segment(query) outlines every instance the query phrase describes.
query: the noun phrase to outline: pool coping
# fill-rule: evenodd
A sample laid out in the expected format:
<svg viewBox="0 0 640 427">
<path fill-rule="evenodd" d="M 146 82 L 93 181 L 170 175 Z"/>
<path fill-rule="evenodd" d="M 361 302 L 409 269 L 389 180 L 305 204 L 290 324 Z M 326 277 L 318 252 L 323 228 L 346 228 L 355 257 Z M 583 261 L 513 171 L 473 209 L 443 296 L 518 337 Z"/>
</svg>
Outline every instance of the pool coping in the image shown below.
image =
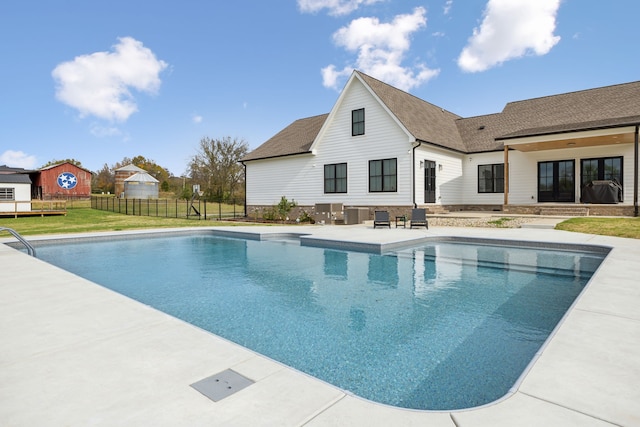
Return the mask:
<svg viewBox="0 0 640 427">
<path fill-rule="evenodd" d="M 187 417 L 174 410 L 160 420 L 167 425 L 192 418 L 211 421 L 237 420 L 237 425 L 265 424 L 267 419 L 282 425 L 371 425 L 371 420 L 408 425 L 428 423 L 445 426 L 484 425 L 522 425 L 524 420 L 535 426 L 543 422 L 552 425 L 630 425 L 640 421 L 640 410 L 630 403 L 640 399 L 640 392 L 633 387 L 640 379 L 640 345 L 631 338 L 640 336 L 640 316 L 634 308 L 640 301 L 640 294 L 632 279 L 640 274 L 640 268 L 632 262 L 640 256 L 640 241 L 549 230 L 501 230 L 440 227 L 427 230 L 384 230 L 361 226 L 304 227 L 276 227 L 252 227 L 241 232 L 259 240 L 275 236 L 297 235 L 315 246 L 339 240 L 364 248 L 388 248 L 422 240 L 474 237 L 494 241 L 550 242 L 560 246 L 568 244 L 612 248 L 608 256 L 540 353 L 539 358 L 532 363 L 510 395 L 496 402 L 473 409 L 457 411 L 419 411 L 388 407 L 356 397 L 323 382 L 277 364 L 254 353 L 237 350 L 237 346 L 180 321 L 162 319 L 174 327 L 194 336 L 194 345 L 206 347 L 214 341 L 229 351 L 242 353 L 245 360 L 220 361 L 221 367 L 240 369 L 242 374 L 260 383 L 264 394 L 242 391 L 227 401 L 205 404 L 190 395 L 187 400 L 201 410 Z M 38 339 L 48 342 L 50 338 L 20 330 L 24 325 L 13 323 L 11 328 L 0 326 L 4 340 L 0 349 L 11 346 L 21 350 L 6 360 L 0 355 L 0 403 L 0 419 L 15 421 L 14 425 L 28 425 L 28 420 L 50 420 L 47 414 L 75 411 L 86 413 L 92 405 L 80 411 L 76 402 L 50 397 L 51 403 L 38 410 L 22 411 L 8 403 L 27 396 L 15 392 L 16 382 L 25 368 L 37 362 L 47 366 L 41 355 L 48 350 L 36 349 Z M 23 305 L 26 311 L 42 304 L 55 305 L 57 296 L 51 295 L 36 303 L 27 298 L 39 284 L 33 277 L 59 277 L 61 282 L 69 282 L 87 289 L 89 282 L 30 258 L 25 254 L 0 245 L 0 262 L 12 282 L 0 285 L 0 296 L 16 304 L 0 303 L 2 324 L 8 324 L 12 317 L 25 317 L 15 306 Z M 150 415 L 143 409 L 134 410 L 116 402 L 112 405 L 113 413 L 93 409 L 106 419 L 117 414 L 139 422 L 140 412 Z M 305 385 L 291 396 L 297 404 L 272 405 L 285 392 L 273 388 L 273 381 L 283 387 L 301 382 Z M 158 313 L 139 303 L 133 303 L 134 319 L 158 318 Z M 73 358 L 82 342 L 62 348 L 55 346 L 48 353 L 64 352 L 66 356 Z M 123 232 L 76 235 L 80 237 L 106 238 L 123 237 Z M 103 310 L 132 303 L 121 296 L 108 304 L 101 304 Z M 79 319 L 90 314 L 81 312 L 81 307 L 73 306 L 66 315 Z M 223 234 L 237 231 L 238 227 L 187 230 L 197 233 L 208 229 Z M 596 362 L 589 360 L 589 354 L 567 354 L 567 348 L 597 355 Z M 45 236 L 28 240 L 51 242 L 66 236 Z M 64 379 L 54 378 L 64 387 L 81 388 L 77 383 L 67 384 Z M 125 233 L 131 237 L 152 234 L 156 231 Z M 247 406 L 261 408 L 259 416 L 247 410 Z M 78 424 L 85 424 L 87 419 L 78 414 Z M 19 270 L 20 265 L 29 265 L 28 273 Z M 313 402 L 306 401 L 301 395 L 314 396 Z M 92 295 L 93 302 L 106 296 L 99 292 L 100 296 Z M 63 336 L 67 331 L 63 328 L 53 334 Z M 167 232 L 184 233 L 184 228 Z M 0 244 L 13 240 L 1 239 Z M 611 286 L 619 293 L 614 295 Z"/>
</svg>

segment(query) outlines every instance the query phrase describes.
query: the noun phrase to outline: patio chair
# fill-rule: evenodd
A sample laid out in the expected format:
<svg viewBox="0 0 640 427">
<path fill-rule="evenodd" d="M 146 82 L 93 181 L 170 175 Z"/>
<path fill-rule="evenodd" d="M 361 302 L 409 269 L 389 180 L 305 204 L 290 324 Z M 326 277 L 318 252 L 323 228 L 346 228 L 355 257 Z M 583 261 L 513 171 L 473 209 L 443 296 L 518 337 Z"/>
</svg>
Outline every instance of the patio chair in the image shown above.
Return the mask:
<svg viewBox="0 0 640 427">
<path fill-rule="evenodd" d="M 390 224 L 389 213 L 388 211 L 375 211 L 374 214 L 374 229 L 379 226 L 382 227 L 386 227 L 390 228 Z"/>
<path fill-rule="evenodd" d="M 426 218 L 426 209 L 422 208 L 413 208 L 412 211 L 410 221 L 410 229 L 417 227 L 424 226 L 428 230 L 428 222 Z"/>
</svg>

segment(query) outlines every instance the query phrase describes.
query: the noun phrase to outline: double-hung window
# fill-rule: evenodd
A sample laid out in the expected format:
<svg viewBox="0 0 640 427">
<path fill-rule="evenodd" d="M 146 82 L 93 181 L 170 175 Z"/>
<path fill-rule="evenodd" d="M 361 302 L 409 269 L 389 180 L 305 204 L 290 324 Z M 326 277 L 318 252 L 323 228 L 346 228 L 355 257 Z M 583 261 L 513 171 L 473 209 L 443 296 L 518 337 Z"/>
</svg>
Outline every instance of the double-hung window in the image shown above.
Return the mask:
<svg viewBox="0 0 640 427">
<path fill-rule="evenodd" d="M 491 164 L 487 165 L 478 165 L 478 193 L 504 193 L 504 164 Z"/>
<path fill-rule="evenodd" d="M 352 136 L 365 135 L 365 112 L 364 108 L 360 109 L 352 110 Z"/>
<path fill-rule="evenodd" d="M 397 192 L 397 161 L 396 157 L 391 159 L 373 160 L 369 161 L 369 192 Z"/>
<path fill-rule="evenodd" d="M 328 164 L 324 166 L 324 193 L 347 193 L 347 163 L 339 163 L 337 164 Z"/>
</svg>

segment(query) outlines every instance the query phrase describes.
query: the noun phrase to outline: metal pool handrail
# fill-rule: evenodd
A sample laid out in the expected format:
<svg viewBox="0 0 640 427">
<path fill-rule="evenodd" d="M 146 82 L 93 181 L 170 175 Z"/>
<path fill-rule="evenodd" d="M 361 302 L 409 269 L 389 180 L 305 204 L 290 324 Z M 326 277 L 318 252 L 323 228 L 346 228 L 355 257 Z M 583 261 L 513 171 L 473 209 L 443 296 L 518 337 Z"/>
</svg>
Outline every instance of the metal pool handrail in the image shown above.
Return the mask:
<svg viewBox="0 0 640 427">
<path fill-rule="evenodd" d="M 4 227 L 0 227 L 0 231 L 7 231 L 12 234 L 15 238 L 25 245 L 27 249 L 28 254 L 34 257 L 36 257 L 36 253 L 34 247 L 17 232 L 14 230 L 10 228 Z"/>
</svg>

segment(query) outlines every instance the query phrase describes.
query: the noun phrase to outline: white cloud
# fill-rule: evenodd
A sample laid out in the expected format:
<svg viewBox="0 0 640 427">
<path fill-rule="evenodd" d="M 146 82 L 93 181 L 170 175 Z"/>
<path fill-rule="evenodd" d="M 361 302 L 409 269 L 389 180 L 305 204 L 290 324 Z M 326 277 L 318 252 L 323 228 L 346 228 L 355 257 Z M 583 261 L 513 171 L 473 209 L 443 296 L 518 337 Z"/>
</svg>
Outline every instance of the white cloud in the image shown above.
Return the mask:
<svg viewBox="0 0 640 427">
<path fill-rule="evenodd" d="M 90 128 L 90 133 L 95 136 L 100 138 L 111 137 L 121 136 L 122 132 L 119 128 L 111 126 L 102 126 L 96 123 L 93 123 Z"/>
<path fill-rule="evenodd" d="M 385 0 L 298 0 L 298 6 L 301 12 L 306 13 L 315 13 L 320 11 L 323 9 L 328 9 L 329 15 L 337 16 L 346 15 L 358 9 L 362 5 L 369 5 Z"/>
<path fill-rule="evenodd" d="M 12 167 L 28 169 L 35 169 L 37 160 L 35 156 L 27 154 L 21 151 L 6 150 L 4 153 L 0 154 L 0 163 L 7 166 Z"/>
<path fill-rule="evenodd" d="M 510 0 L 489 0 L 484 15 L 480 28 L 475 28 L 472 36 L 458 58 L 458 65 L 463 71 L 474 72 L 483 71 L 509 60 L 521 57 L 528 54 L 545 55 L 559 42 L 560 37 L 553 34 L 556 26 L 556 16 L 561 0 L 514 1 Z"/>
<path fill-rule="evenodd" d="M 113 46 L 113 52 L 100 52 L 79 56 L 70 61 L 59 64 L 51 73 L 56 83 L 56 99 L 78 110 L 81 117 L 92 115 L 99 118 L 115 121 L 126 121 L 137 109 L 135 99 L 129 90 L 133 89 L 150 94 L 156 94 L 161 82 L 159 75 L 167 66 L 165 62 L 157 59 L 154 53 L 140 42 L 130 37 L 119 38 L 119 43 Z"/>
<path fill-rule="evenodd" d="M 358 55 L 354 66 L 349 65 L 338 71 L 335 65 L 330 65 L 322 69 L 323 83 L 326 87 L 337 88 L 340 79 L 347 76 L 356 68 L 401 89 L 408 90 L 425 82 L 437 75 L 439 71 L 430 69 L 424 64 L 418 64 L 413 67 L 402 66 L 402 62 L 411 45 L 411 35 L 426 26 L 426 9 L 419 7 L 411 14 L 398 15 L 389 23 L 381 23 L 376 17 L 364 17 L 353 20 L 349 25 L 338 30 L 333 36 L 334 43 Z"/>
<path fill-rule="evenodd" d="M 449 14 L 453 4 L 453 0 L 446 0 L 445 4 L 443 8 L 443 13 L 444 15 L 448 15 Z"/>
<path fill-rule="evenodd" d="M 199 124 L 200 123 L 203 121 L 203 117 L 200 115 L 194 114 L 192 118 L 193 123 Z"/>
</svg>

